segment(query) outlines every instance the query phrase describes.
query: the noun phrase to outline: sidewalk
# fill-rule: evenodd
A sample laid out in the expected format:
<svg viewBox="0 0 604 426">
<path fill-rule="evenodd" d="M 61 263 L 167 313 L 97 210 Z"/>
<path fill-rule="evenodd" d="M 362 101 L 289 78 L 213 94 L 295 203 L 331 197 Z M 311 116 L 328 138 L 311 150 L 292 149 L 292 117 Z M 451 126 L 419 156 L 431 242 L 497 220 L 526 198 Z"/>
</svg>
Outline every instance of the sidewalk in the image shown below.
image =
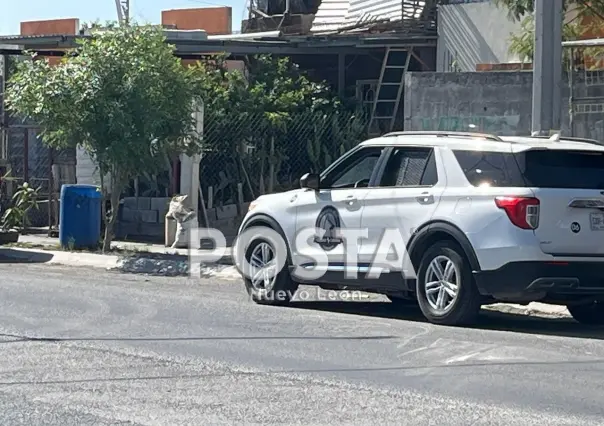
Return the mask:
<svg viewBox="0 0 604 426">
<path fill-rule="evenodd" d="M 187 248 L 175 249 L 159 244 L 140 243 L 134 242 L 113 241 L 110 248 L 126 251 L 136 252 L 140 254 L 146 253 L 161 254 L 172 256 L 178 256 L 189 257 L 189 252 Z M 29 234 L 25 235 L 20 235 L 18 244 L 29 245 L 33 248 L 38 247 L 48 249 L 55 249 L 60 250 L 60 246 L 59 239 L 36 234 Z M 227 247 L 227 255 L 218 263 L 228 264 L 232 264 L 232 247 Z"/>
<path fill-rule="evenodd" d="M 129 273 L 171 277 L 178 276 L 187 276 L 208 278 L 213 277 L 224 279 L 239 279 L 240 275 L 233 263 L 231 248 L 227 248 L 227 254 L 217 262 L 191 266 L 188 249 L 174 249 L 158 244 L 114 241 L 111 248 L 119 250 L 106 254 L 82 251 L 69 251 L 61 249 L 58 238 L 53 238 L 37 234 L 20 235 L 18 245 L 8 246 L 0 246 L 0 257 L 8 258 L 23 263 L 40 263 L 99 268 Z"/>
</svg>

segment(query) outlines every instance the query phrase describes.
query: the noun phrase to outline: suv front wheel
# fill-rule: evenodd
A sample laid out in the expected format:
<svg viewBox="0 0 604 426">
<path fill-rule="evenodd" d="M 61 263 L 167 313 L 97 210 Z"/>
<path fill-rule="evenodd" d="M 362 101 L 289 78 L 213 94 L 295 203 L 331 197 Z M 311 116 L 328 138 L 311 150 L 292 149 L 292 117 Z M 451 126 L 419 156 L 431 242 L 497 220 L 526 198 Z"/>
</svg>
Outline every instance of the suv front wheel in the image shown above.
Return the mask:
<svg viewBox="0 0 604 426">
<path fill-rule="evenodd" d="M 480 295 L 475 285 L 470 266 L 461 248 L 452 241 L 442 241 L 433 245 L 426 251 L 420 263 L 416 287 L 418 303 L 423 314 L 432 323 L 444 325 L 459 325 L 471 323 L 475 320 L 480 310 L 481 304 Z"/>
<path fill-rule="evenodd" d="M 270 228 L 259 226 L 251 228 L 252 236 L 244 253 L 246 263 L 240 266 L 244 272 L 244 283 L 247 291 L 253 301 L 259 304 L 280 305 L 288 304 L 293 297 L 298 287 L 297 283 L 293 281 L 289 272 L 289 253 L 284 253 L 276 246 L 276 242 L 265 235 Z M 279 256 L 285 256 L 284 262 L 279 260 Z"/>
</svg>

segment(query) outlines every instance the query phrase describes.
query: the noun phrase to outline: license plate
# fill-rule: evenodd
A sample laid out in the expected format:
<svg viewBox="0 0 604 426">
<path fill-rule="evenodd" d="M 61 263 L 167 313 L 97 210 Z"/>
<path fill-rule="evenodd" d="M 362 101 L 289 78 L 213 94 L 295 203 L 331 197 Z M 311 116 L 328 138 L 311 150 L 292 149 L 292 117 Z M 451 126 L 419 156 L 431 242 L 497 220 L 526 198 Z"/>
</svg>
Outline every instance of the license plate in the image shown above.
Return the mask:
<svg viewBox="0 0 604 426">
<path fill-rule="evenodd" d="M 590 222 L 591 230 L 594 231 L 604 231 L 604 213 L 591 213 L 590 216 Z"/>
</svg>

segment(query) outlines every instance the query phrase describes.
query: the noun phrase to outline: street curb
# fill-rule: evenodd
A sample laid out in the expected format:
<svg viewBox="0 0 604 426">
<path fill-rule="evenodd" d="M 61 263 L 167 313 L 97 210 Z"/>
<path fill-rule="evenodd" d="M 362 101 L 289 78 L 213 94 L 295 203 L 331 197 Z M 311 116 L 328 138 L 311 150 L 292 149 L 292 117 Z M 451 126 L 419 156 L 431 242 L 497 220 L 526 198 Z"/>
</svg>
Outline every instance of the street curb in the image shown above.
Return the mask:
<svg viewBox="0 0 604 426">
<path fill-rule="evenodd" d="M 27 263 L 34 263 L 84 267 L 99 268 L 127 273 L 176 277 L 181 276 L 187 276 L 204 278 L 237 279 L 241 276 L 235 266 L 223 263 L 202 264 L 191 273 L 189 266 L 189 257 L 176 254 L 140 253 L 130 256 L 75 252 L 58 251 L 24 248 L 8 248 L 0 247 L 0 256 L 13 259 Z"/>
</svg>

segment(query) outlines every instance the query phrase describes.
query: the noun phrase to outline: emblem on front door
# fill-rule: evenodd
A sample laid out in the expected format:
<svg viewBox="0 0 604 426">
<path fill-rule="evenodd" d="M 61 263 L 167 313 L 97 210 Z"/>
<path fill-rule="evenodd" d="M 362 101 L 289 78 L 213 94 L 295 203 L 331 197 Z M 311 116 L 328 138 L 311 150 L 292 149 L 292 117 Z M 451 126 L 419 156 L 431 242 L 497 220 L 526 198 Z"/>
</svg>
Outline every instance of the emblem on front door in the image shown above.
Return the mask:
<svg viewBox="0 0 604 426">
<path fill-rule="evenodd" d="M 318 235 L 314 237 L 314 242 L 318 244 L 323 250 L 330 251 L 343 242 L 343 241 L 337 234 L 341 224 L 339 213 L 333 206 L 327 206 L 321 210 L 317 218 L 315 226 L 317 230 Z"/>
</svg>

